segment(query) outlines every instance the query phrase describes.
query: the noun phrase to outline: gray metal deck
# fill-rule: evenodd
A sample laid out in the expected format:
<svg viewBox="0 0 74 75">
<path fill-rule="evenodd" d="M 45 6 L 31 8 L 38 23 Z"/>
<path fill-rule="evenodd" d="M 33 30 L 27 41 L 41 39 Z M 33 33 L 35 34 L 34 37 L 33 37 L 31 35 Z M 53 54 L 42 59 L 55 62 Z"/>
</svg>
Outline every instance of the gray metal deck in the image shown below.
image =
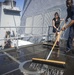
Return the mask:
<svg viewBox="0 0 74 75">
<path fill-rule="evenodd" d="M 46 58 L 48 55 L 50 51 L 51 47 L 52 46 L 48 47 L 50 46 L 46 46 L 42 44 L 36 44 L 32 45 L 19 47 L 19 49 L 13 48 L 2 50 L 0 52 L 0 75 L 23 75 L 23 74 L 20 70 L 19 65 L 22 65 L 20 64 L 28 60 L 32 60 L 31 59 L 36 57 L 37 58 L 42 58 L 46 59 Z M 65 61 L 67 64 L 66 63 L 66 68 L 64 70 L 64 74 L 62 75 L 74 75 L 74 56 L 73 52 L 72 52 L 68 54 L 63 54 L 64 49 L 63 51 L 61 47 L 59 58 L 58 56 L 57 58 L 57 52 L 56 54 L 57 50 L 55 52 L 54 50 L 50 58 L 48 59 L 52 59 L 61 61 Z M 26 69 L 26 67 L 28 71 L 28 65 L 27 65 L 23 67 L 25 68 L 23 69 Z"/>
</svg>

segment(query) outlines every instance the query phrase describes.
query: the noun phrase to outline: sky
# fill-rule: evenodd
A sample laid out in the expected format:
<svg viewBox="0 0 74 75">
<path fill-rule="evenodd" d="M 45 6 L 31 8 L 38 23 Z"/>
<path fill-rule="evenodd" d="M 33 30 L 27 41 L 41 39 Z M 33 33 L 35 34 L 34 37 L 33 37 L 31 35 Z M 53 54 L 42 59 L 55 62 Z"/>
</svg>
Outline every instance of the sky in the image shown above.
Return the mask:
<svg viewBox="0 0 74 75">
<path fill-rule="evenodd" d="M 24 0 L 15 0 L 16 2 L 16 6 L 18 6 L 22 11 Z M 0 2 L 3 2 L 5 0 L 0 0 Z"/>
<path fill-rule="evenodd" d="M 16 0 L 16 6 L 17 6 L 22 10 L 24 2 L 24 0 Z"/>
</svg>

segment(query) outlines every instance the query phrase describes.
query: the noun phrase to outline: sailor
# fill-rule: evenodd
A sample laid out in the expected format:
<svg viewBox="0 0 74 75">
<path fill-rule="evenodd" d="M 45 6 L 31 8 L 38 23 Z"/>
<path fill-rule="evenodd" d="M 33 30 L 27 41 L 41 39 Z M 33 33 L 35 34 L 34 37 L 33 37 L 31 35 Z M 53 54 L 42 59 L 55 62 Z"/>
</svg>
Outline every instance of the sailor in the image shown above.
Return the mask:
<svg viewBox="0 0 74 75">
<path fill-rule="evenodd" d="M 10 37 L 10 31 L 6 31 L 5 38 L 6 39 L 4 43 L 4 48 L 10 48 L 11 46 L 11 40 L 9 39 Z"/>
<path fill-rule="evenodd" d="M 60 22 L 64 20 L 65 19 L 60 19 L 60 17 L 58 13 L 59 12 L 55 12 L 54 17 L 52 21 L 53 31 L 54 34 L 55 32 L 55 38 L 59 35 L 60 27 Z M 57 45 L 59 45 L 59 40 L 58 38 Z"/>
<path fill-rule="evenodd" d="M 68 40 L 67 41 L 67 48 L 65 52 L 67 53 L 71 51 L 72 49 L 72 43 L 74 35 L 74 9 L 73 0 L 66 0 L 67 12 L 67 16 L 65 20 L 66 23 L 70 17 L 71 21 L 67 24 L 69 25 L 64 26 L 61 30 L 63 31 L 69 27 L 70 27 Z"/>
</svg>

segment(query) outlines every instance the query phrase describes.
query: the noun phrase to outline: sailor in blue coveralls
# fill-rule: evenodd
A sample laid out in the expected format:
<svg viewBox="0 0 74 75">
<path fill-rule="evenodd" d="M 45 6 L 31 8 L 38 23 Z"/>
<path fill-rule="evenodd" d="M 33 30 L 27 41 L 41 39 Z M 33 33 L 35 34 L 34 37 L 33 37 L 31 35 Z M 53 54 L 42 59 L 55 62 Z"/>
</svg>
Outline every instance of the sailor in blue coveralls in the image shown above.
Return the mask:
<svg viewBox="0 0 74 75">
<path fill-rule="evenodd" d="M 71 20 L 68 25 L 67 25 L 60 30 L 64 31 L 66 28 L 70 27 L 68 40 L 67 41 L 67 50 L 65 51 L 66 53 L 71 51 L 72 47 L 72 45 L 74 34 L 74 9 L 73 0 L 66 0 L 67 12 L 67 16 L 65 20 L 67 22 L 70 17 Z"/>
</svg>

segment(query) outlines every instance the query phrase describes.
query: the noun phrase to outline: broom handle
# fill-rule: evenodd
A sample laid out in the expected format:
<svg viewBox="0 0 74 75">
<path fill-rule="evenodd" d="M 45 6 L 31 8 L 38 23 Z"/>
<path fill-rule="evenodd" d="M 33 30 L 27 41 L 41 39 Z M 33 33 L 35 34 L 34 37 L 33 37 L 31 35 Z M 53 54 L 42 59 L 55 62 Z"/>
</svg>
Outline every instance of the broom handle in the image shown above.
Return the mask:
<svg viewBox="0 0 74 75">
<path fill-rule="evenodd" d="M 60 37 L 62 33 L 62 29 L 56 39 L 55 43 L 54 43 L 52 48 L 46 59 L 47 60 L 48 60 L 55 46 L 57 42 L 58 38 L 60 38 Z M 63 25 L 63 26 L 64 27 L 66 24 Z"/>
</svg>

